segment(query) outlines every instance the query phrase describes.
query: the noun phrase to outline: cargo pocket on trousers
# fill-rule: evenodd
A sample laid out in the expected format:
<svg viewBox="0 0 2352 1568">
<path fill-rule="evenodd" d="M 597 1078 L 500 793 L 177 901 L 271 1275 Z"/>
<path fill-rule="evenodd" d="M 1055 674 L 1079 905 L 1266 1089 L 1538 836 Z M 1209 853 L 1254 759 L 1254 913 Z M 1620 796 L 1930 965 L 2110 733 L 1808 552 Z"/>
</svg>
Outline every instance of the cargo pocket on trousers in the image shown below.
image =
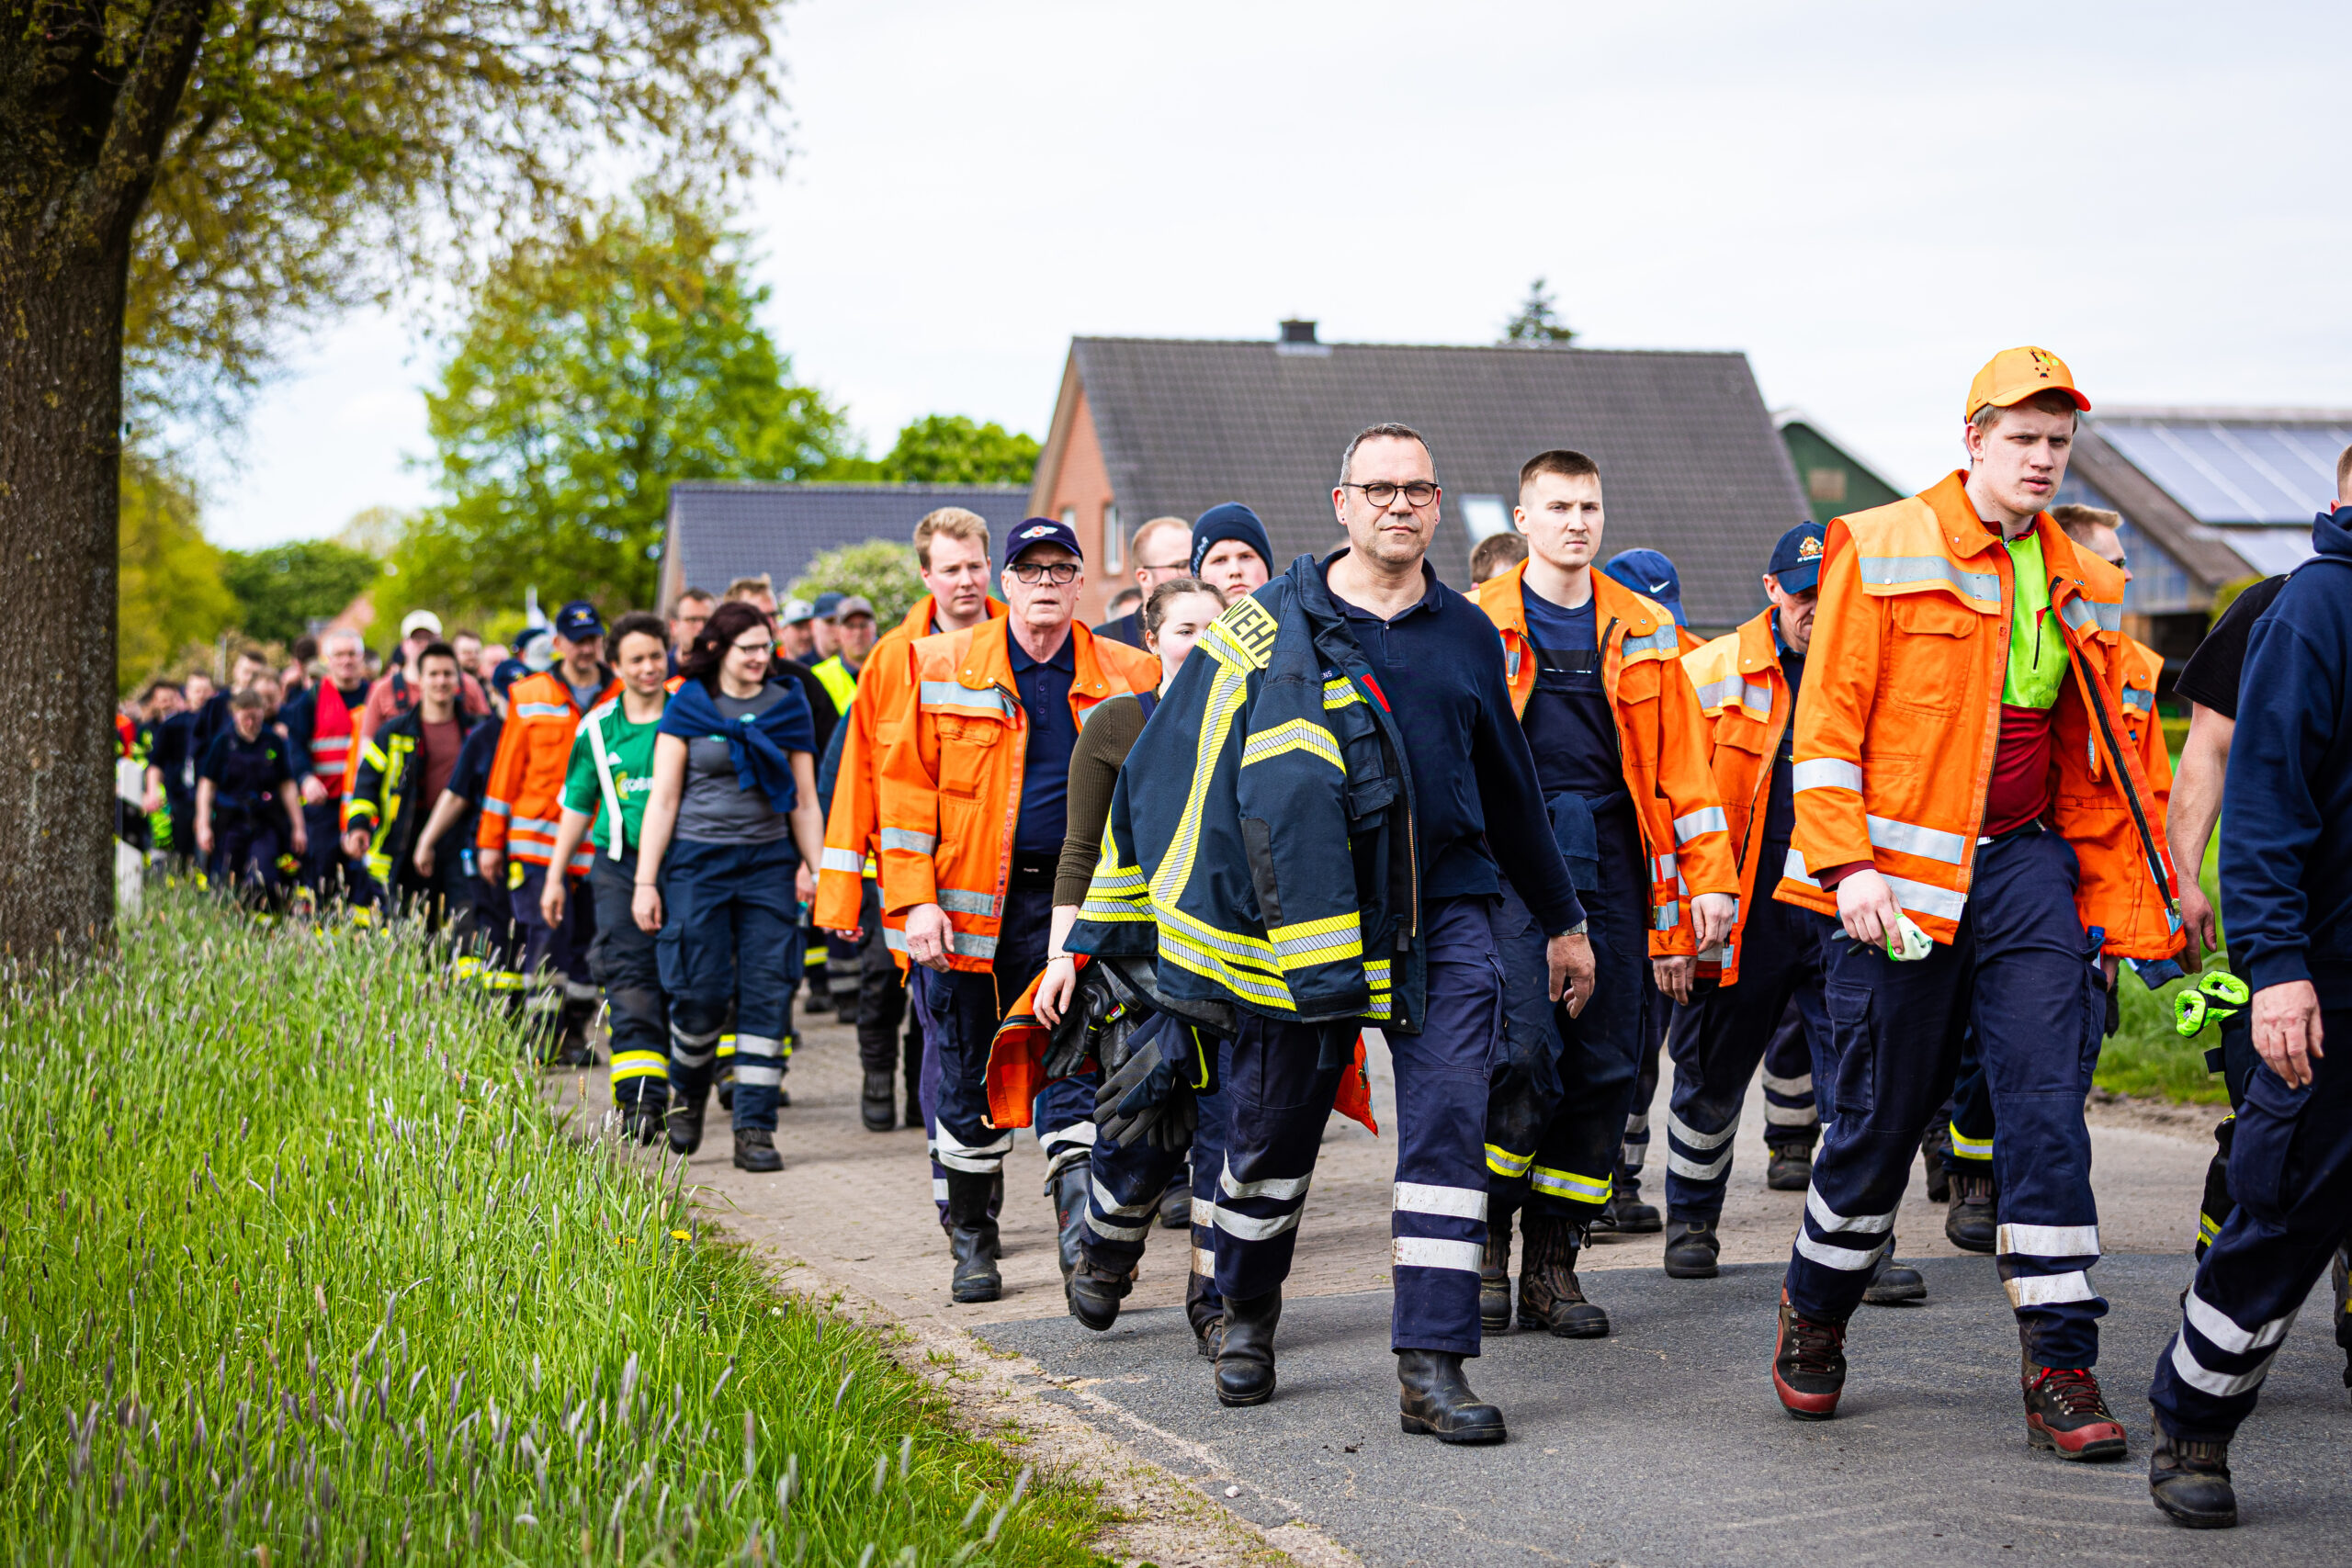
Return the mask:
<svg viewBox="0 0 2352 1568">
<path fill-rule="evenodd" d="M 1875 1051 L 1871 1027 L 1873 997 L 1869 987 L 1832 983 L 1825 987 L 1825 1001 L 1829 1022 L 1830 1048 L 1834 1057 L 1830 1085 L 1833 1105 L 1821 1107 L 1825 1118 L 1867 1117 L 1874 1109 Z"/>
<path fill-rule="evenodd" d="M 2248 1077 L 2245 1103 L 2235 1120 L 2228 1167 L 2228 1190 L 2238 1204 L 2260 1219 L 2276 1223 L 2283 1218 L 2279 1198 L 2286 1186 L 2286 1171 L 2301 1116 L 2311 1097 L 2312 1087 L 2291 1088 L 2266 1064 L 2258 1064 Z"/>
</svg>

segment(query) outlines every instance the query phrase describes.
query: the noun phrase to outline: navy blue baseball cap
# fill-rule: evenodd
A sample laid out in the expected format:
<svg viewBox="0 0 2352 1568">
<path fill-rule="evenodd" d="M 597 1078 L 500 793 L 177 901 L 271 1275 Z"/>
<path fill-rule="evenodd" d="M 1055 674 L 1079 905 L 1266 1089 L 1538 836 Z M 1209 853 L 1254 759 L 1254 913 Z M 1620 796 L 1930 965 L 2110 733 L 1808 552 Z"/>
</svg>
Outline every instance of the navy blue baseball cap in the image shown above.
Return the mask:
<svg viewBox="0 0 2352 1568">
<path fill-rule="evenodd" d="M 595 605 L 584 600 L 574 600 L 564 604 L 556 616 L 553 625 L 556 635 L 574 642 L 603 638 L 605 627 Z"/>
<path fill-rule="evenodd" d="M 1006 540 L 1003 564 L 1009 568 L 1025 549 L 1038 545 L 1057 545 L 1082 561 L 1083 552 L 1074 530 L 1068 525 L 1055 518 L 1034 516 L 1027 519 L 1012 530 Z"/>
<path fill-rule="evenodd" d="M 1657 549 L 1636 548 L 1621 552 L 1605 564 L 1604 572 L 1615 581 L 1658 603 L 1669 611 L 1678 626 L 1687 625 L 1677 569 L 1670 558 Z"/>
<path fill-rule="evenodd" d="M 836 617 L 839 607 L 845 596 L 838 591 L 828 591 L 818 595 L 810 608 L 814 618 L 831 621 Z"/>
<path fill-rule="evenodd" d="M 1825 529 L 1819 525 L 1808 520 L 1787 531 L 1775 545 L 1767 571 L 1777 580 L 1783 592 L 1799 594 L 1816 588 L 1825 544 Z"/>
</svg>

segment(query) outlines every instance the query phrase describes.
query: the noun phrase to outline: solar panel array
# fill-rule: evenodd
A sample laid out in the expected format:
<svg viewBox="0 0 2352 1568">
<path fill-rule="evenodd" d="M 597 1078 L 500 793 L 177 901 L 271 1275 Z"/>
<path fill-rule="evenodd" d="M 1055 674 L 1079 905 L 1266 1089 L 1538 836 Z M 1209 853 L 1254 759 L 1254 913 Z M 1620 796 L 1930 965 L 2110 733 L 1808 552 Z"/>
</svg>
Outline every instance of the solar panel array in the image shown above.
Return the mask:
<svg viewBox="0 0 2352 1568">
<path fill-rule="evenodd" d="M 2340 420 L 2278 422 L 2140 417 L 2098 420 L 2098 433 L 2202 523 L 2210 525 L 2304 525 L 2334 497 L 2336 458 L 2352 440 L 2352 414 Z"/>
</svg>

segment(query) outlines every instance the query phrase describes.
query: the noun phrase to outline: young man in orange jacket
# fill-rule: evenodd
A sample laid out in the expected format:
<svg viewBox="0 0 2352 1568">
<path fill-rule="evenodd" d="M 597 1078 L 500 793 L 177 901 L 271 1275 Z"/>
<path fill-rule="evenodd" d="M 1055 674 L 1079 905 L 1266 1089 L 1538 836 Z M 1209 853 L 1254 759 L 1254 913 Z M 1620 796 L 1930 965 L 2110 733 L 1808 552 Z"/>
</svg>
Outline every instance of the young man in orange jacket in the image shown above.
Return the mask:
<svg viewBox="0 0 2352 1568">
<path fill-rule="evenodd" d="M 1605 526 L 1598 466 L 1581 453 L 1555 449 L 1523 466 L 1516 520 L 1529 541 L 1529 558 L 1475 589 L 1472 597 L 1499 628 L 1512 702 L 1531 749 L 1553 829 L 1587 911 L 1597 974 L 1591 1003 L 1576 1018 L 1547 1001 L 1541 934 L 1516 892 L 1506 892 L 1499 931 L 1510 1029 L 1558 1046 L 1558 1100 L 1550 1105 L 1509 1102 L 1490 1108 L 1487 1144 L 1490 1213 L 1479 1292 L 1482 1325 L 1496 1330 L 1510 1325 L 1510 1214 L 1519 1207 L 1526 1246 L 1520 1276 L 1518 1322 L 1571 1338 L 1606 1336 L 1609 1317 L 1581 1293 L 1574 1268 L 1589 1227 L 1608 1204 L 1644 1043 L 1657 1038 L 1645 1026 L 1645 959 L 1666 991 L 1687 996 L 1695 954 L 1720 942 L 1735 914 L 1737 866 L 1708 761 L 1708 727 L 1679 660 L 1683 650 L 1672 613 L 1594 569 Z"/>
<path fill-rule="evenodd" d="M 2070 1459 L 2120 1459 L 2126 1440 L 2093 1375 L 2103 1303 L 2086 1275 L 2100 1252 L 2083 1111 L 2117 960 L 2169 958 L 2182 940 L 2155 802 L 2122 719 L 2121 575 L 2070 541 L 2043 511 L 2061 483 L 2078 412 L 2089 406 L 2062 360 L 2035 347 L 2000 353 L 1975 378 L 1963 408 L 1969 467 L 1920 495 L 1829 525 L 1792 765 L 1800 874 L 1784 877 L 1776 896 L 1840 919 L 1825 985 L 1836 1065 L 1829 1122 L 1784 1282 L 1773 1377 L 1783 1407 L 1801 1420 L 1833 1416 L 1845 1378 L 1845 1324 L 1883 1251 L 1919 1135 L 1952 1082 L 1963 1035 L 1973 1029 L 2002 1129 L 1994 1152 L 2002 1197 L 1999 1268 L 2018 1322 L 2028 1441 Z"/>
<path fill-rule="evenodd" d="M 1112 694 L 1155 689 L 1159 660 L 1092 634 L 1074 619 L 1083 583 L 1082 556 L 1073 530 L 1054 519 L 1029 518 L 1007 539 L 1001 581 L 1010 614 L 965 629 L 921 638 L 911 647 L 916 702 L 880 761 L 878 839 L 886 942 L 910 962 L 927 1045 L 940 1059 L 933 1150 L 945 1173 L 955 1301 L 993 1301 L 1001 1292 L 990 1199 L 1013 1134 L 990 1123 L 985 1080 L 991 1043 L 1003 1016 L 1046 964 L 1053 881 L 1064 839 L 1069 757 L 1085 712 Z M 1090 1184 L 1094 1087 L 1091 1076 L 1057 1081 L 1037 1098 L 1035 1128 L 1047 1156 L 1065 1279 L 1076 1266 Z"/>
</svg>

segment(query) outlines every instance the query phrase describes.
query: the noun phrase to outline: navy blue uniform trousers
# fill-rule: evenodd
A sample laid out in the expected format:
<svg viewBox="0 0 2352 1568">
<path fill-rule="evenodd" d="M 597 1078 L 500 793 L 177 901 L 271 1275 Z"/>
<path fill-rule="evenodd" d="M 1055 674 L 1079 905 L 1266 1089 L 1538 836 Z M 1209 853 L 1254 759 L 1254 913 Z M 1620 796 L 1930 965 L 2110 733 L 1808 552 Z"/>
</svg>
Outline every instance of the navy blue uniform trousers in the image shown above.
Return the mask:
<svg viewBox="0 0 2352 1568">
<path fill-rule="evenodd" d="M 1168 1152 L 1141 1138 L 1117 1147 L 1098 1144 L 1092 1153 L 1087 1245 L 1089 1258 L 1104 1268 L 1121 1270 L 1133 1267 L 1141 1258 L 1162 1197 L 1173 1180 L 1188 1179 L 1193 1191 L 1192 1273 L 1214 1276 L 1214 1243 L 1211 1225 L 1204 1216 L 1214 1214 L 1226 1151 L 1224 1095 L 1220 1092 L 1194 1096 L 1198 1120 L 1190 1148 Z M 1231 1043 L 1202 1032 L 1204 1045 L 1216 1052 L 1220 1086 L 1230 1063 Z"/>
<path fill-rule="evenodd" d="M 2150 1396 L 2158 1422 L 2177 1438 L 2226 1442 L 2253 1409 L 2277 1348 L 2335 1250 L 2352 1234 L 2352 1071 L 2343 1059 L 2352 1038 L 2352 1010 L 2331 1010 L 2322 1015 L 2327 1055 L 2312 1064 L 2313 1082 L 2293 1089 L 2266 1065 L 2254 1067 L 2238 1110 L 2229 1158 L 2228 1187 L 2236 1206 L 2203 1254 L 2184 1304 L 2183 1321 L 2157 1364 Z M 2003 1122 L 2000 1147 L 2007 1145 L 2011 1128 Z"/>
<path fill-rule="evenodd" d="M 2097 1362 L 2098 1321 L 2107 1311 L 2086 1273 L 2100 1254 L 2084 1106 L 2100 1044 L 2106 996 L 2074 903 L 2080 871 L 2073 848 L 2055 834 L 2034 828 L 1977 848 L 1972 889 L 1953 942 L 1914 962 L 1897 963 L 1838 932 L 1831 939 L 1825 990 L 1831 1038 L 1825 1133 L 1786 1279 L 1790 1303 L 1805 1316 L 1844 1322 L 1859 1303 L 1874 1264 L 1890 1248 L 1894 1218 L 1922 1131 L 1943 1103 L 1956 1073 L 1964 1032 L 1974 1029 L 2001 1134 L 1993 1152 L 2001 1197 L 1997 1260 L 2027 1355 L 2036 1365 L 2088 1369 Z"/>
<path fill-rule="evenodd" d="M 508 904 L 517 932 L 517 964 L 526 988 L 526 1015 L 537 1032 L 552 1038 L 566 1005 L 579 1008 L 593 1005 L 597 994 L 588 968 L 588 952 L 595 932 L 595 911 L 594 897 L 584 896 L 583 879 L 575 877 L 568 886 L 563 922 L 558 927 L 548 926 L 540 910 L 540 895 L 550 868 L 539 863 L 510 860 Z M 522 874 L 519 881 L 511 880 L 515 870 Z"/>
<path fill-rule="evenodd" d="M 991 971 L 975 972 L 913 969 L 927 1046 L 922 1095 L 937 1182 L 944 1183 L 944 1169 L 991 1175 L 999 1173 L 1012 1144 L 1012 1132 L 989 1124 L 986 1072 L 990 1045 L 1005 1013 L 1044 968 L 1051 919 L 1051 889 L 1049 884 L 1007 893 Z M 1093 1095 L 1098 1075 L 1091 1072 L 1049 1084 L 1035 1101 L 1033 1125 L 1052 1173 L 1089 1153 L 1094 1142 Z"/>
<path fill-rule="evenodd" d="M 1490 1063 L 1502 1040 L 1502 971 L 1498 932 L 1499 900 L 1490 897 L 1442 900 L 1422 910 L 1427 958 L 1427 1013 L 1419 1033 L 1388 1032 L 1397 1095 L 1397 1160 L 1392 1206 L 1393 1348 L 1477 1355 L 1481 1340 L 1476 1297 L 1487 1232 L 1487 1186 L 1484 1137 Z M 1224 1089 L 1227 1139 L 1213 1213 L 1216 1288 L 1227 1299 L 1251 1299 L 1278 1288 L 1289 1272 L 1301 1213 L 1342 1073 L 1351 1062 L 1354 1024 L 1301 1025 L 1250 1016 L 1244 1020 L 1232 1044 Z M 1326 1031 L 1345 1036 L 1334 1053 L 1322 1050 Z"/>
<path fill-rule="evenodd" d="M 1669 1217 L 1707 1224 L 1719 1220 L 1733 1157 L 1733 1144 L 1748 1084 L 1793 1010 L 1804 1037 L 1818 1036 L 1827 1030 L 1822 990 L 1829 937 L 1838 925 L 1828 917 L 1766 897 L 1754 903 L 1740 935 L 1738 980 L 1730 987 L 1701 981 L 1689 1005 L 1675 1009 L 1666 1044 L 1675 1070 L 1668 1122 L 1667 1195 Z M 1812 1067 L 1808 1054 L 1802 1075 L 1768 1075 L 1768 1116 L 1788 1111 L 1812 1124 Z M 1777 870 L 1786 856 L 1786 846 L 1767 843 L 1759 866 Z M 1792 1106 L 1801 1088 L 1804 1103 L 1800 1112 Z"/>
<path fill-rule="evenodd" d="M 591 974 L 605 993 L 610 1028 L 610 1078 L 615 1102 L 625 1109 L 643 1106 L 658 1111 L 667 1103 L 669 1073 L 669 1007 L 659 976 L 659 938 L 637 926 L 632 910 L 637 857 L 632 850 L 619 861 L 599 852 L 587 878 L 587 892 L 596 902 L 595 933 L 587 954 Z"/>
<path fill-rule="evenodd" d="M 797 951 L 799 907 L 795 886 L 799 854 L 789 838 L 747 844 L 676 840 L 667 852 L 659 875 L 665 916 L 657 943 L 659 981 L 670 1002 L 670 1083 L 680 1102 L 698 1105 L 711 1080 L 719 1037 L 732 1022 L 736 1037 L 732 1124 L 738 1130 L 774 1131 L 795 978 L 790 963 Z"/>
</svg>

